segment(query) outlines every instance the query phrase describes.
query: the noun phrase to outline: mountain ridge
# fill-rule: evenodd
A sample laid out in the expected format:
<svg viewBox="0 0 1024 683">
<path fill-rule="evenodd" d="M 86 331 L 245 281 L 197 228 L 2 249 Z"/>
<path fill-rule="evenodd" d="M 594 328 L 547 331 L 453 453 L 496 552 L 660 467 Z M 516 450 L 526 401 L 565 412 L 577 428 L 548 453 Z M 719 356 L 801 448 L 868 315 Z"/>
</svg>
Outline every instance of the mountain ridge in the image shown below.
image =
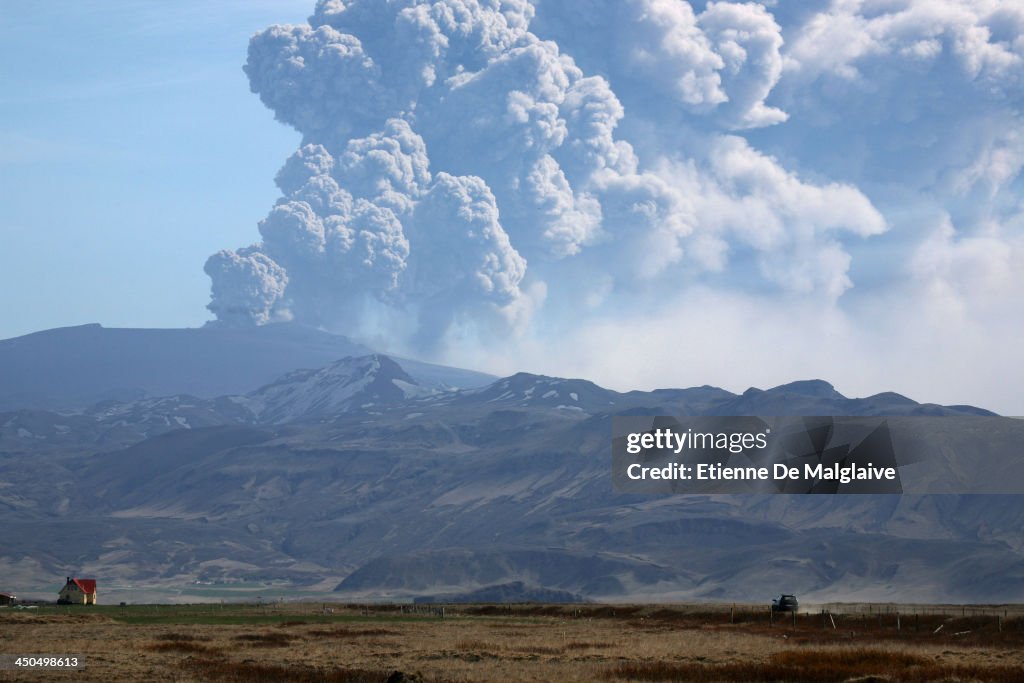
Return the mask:
<svg viewBox="0 0 1024 683">
<path fill-rule="evenodd" d="M 1024 511 L 1013 496 L 644 496 L 613 493 L 607 461 L 612 414 L 740 414 L 738 410 L 779 410 L 751 414 L 933 414 L 966 415 L 988 411 L 918 404 L 894 393 L 848 400 L 823 381 L 804 381 L 736 394 L 710 386 L 615 393 L 586 380 L 518 373 L 477 388 L 458 390 L 423 389 L 399 364 L 378 353 L 335 360 L 320 370 L 293 371 L 246 395 L 206 399 L 181 395 L 128 402 L 107 401 L 71 415 L 26 409 L 0 414 L 0 501 L 10 542 L 0 555 L 11 581 L 81 572 L 135 585 L 166 586 L 240 582 L 276 582 L 299 588 L 317 585 L 344 599 L 424 599 L 447 595 L 545 595 L 604 601 L 762 599 L 782 588 L 816 599 L 997 600 L 1024 599 Z M 259 409 L 250 403 L 263 390 Z"/>
<path fill-rule="evenodd" d="M 35 408 L 47 410 L 81 409 L 99 401 L 112 399 L 123 401 L 183 394 L 204 398 L 250 392 L 292 370 L 322 367 L 340 358 L 370 354 L 376 351 L 343 336 L 291 323 L 282 323 L 246 328 L 212 325 L 196 328 L 110 328 L 95 323 L 40 331 L 0 341 L 0 410 Z M 496 379 L 489 374 L 403 358 L 406 371 L 426 386 L 476 387 Z"/>
</svg>

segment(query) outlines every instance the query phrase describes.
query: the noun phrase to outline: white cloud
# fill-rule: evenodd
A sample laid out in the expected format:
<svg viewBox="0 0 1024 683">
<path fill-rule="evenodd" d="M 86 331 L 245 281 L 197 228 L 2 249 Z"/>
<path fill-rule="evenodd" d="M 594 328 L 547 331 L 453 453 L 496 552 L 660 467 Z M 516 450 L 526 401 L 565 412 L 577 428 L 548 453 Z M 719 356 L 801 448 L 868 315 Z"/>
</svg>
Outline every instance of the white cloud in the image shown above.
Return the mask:
<svg viewBox="0 0 1024 683">
<path fill-rule="evenodd" d="M 1024 71 L 1024 8 L 987 0 L 835 0 L 822 9 L 714 1 L 697 10 L 681 0 L 394 0 L 320 1 L 308 26 L 271 28 L 252 39 L 246 71 L 264 103 L 303 135 L 303 144 L 277 175 L 282 198 L 260 225 L 262 244 L 210 257 L 214 313 L 224 321 L 262 323 L 285 316 L 382 340 L 387 347 L 468 364 L 471 353 L 492 370 L 530 369 L 603 378 L 624 387 L 647 384 L 644 366 L 669 383 L 769 384 L 817 374 L 857 393 L 889 387 L 937 400 L 960 388 L 973 397 L 1014 354 L 995 344 L 1020 332 L 999 310 L 1020 312 L 1024 135 L 1020 105 Z M 948 364 L 946 353 L 985 358 L 975 375 L 957 370 L 943 389 L 933 369 Z M 638 355 L 617 357 L 625 338 Z M 671 379 L 659 373 L 669 360 L 678 371 Z M 501 354 L 485 350 L 500 340 Z"/>
<path fill-rule="evenodd" d="M 629 106 L 648 104 L 653 111 L 666 106 L 710 117 L 724 128 L 740 129 L 772 125 L 786 120 L 786 113 L 764 102 L 782 72 L 781 29 L 766 8 L 755 3 L 710 2 L 702 13 L 696 14 L 690 4 L 681 0 L 589 0 L 582 2 L 541 1 L 532 29 L 543 38 L 552 38 L 584 68 L 604 75 Z"/>
<path fill-rule="evenodd" d="M 781 29 L 772 16 L 764 7 L 752 3 L 710 2 L 697 20 L 716 51 L 722 58 L 724 67 L 721 73 L 723 88 L 728 96 L 728 103 L 722 106 L 723 115 L 730 127 L 738 129 L 755 128 L 777 124 L 785 121 L 789 116 L 780 109 L 765 104 L 765 100 L 780 78 L 783 69 Z"/>
<path fill-rule="evenodd" d="M 869 77 L 861 72 L 881 67 L 881 58 L 890 68 L 901 59 L 911 61 L 934 59 L 944 52 L 948 52 L 968 77 L 989 79 L 995 87 L 1001 87 L 1003 78 L 1011 71 L 1020 71 L 1024 54 L 1017 33 L 1009 39 L 993 35 L 993 25 L 1020 25 L 1024 19 L 1024 7 L 987 0 L 969 2 L 962 0 L 834 0 L 827 9 L 815 15 L 796 32 L 787 51 L 786 66 L 803 80 L 812 80 L 829 74 L 848 79 Z"/>
</svg>

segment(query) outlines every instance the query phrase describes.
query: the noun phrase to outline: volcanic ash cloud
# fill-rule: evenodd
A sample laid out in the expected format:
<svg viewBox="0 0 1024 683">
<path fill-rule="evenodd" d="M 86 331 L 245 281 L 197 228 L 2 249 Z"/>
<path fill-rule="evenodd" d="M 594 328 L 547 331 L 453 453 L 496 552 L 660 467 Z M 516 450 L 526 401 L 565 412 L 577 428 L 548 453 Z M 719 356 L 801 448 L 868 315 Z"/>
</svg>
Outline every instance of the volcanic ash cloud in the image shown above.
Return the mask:
<svg viewBox="0 0 1024 683">
<path fill-rule="evenodd" d="M 790 72 L 814 84 L 784 56 L 783 30 L 768 9 L 757 4 L 713 2 L 697 13 L 686 2 L 667 0 L 534 0 L 322 0 L 306 25 L 270 27 L 252 38 L 245 70 L 253 90 L 280 121 L 299 130 L 304 140 L 276 177 L 282 196 L 259 225 L 260 242 L 212 256 L 205 268 L 213 280 L 211 310 L 224 324 L 260 324 L 285 318 L 337 330 L 387 335 L 390 348 L 428 351 L 455 337 L 501 338 L 572 317 L 609 316 L 622 306 L 651 305 L 688 286 L 728 284 L 732 291 L 804 296 L 834 302 L 851 287 L 849 241 L 881 234 L 890 226 L 859 188 L 816 174 L 799 174 L 748 142 L 745 131 L 792 125 L 789 113 L 765 101 Z"/>
</svg>

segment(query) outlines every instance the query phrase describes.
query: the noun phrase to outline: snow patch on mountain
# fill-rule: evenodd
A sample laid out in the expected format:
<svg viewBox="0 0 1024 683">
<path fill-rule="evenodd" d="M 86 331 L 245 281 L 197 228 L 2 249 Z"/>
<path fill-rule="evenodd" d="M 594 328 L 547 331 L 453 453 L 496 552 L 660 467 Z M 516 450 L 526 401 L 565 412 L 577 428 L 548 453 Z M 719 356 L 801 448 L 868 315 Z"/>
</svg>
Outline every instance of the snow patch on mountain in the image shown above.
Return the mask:
<svg viewBox="0 0 1024 683">
<path fill-rule="evenodd" d="M 499 380 L 487 386 L 476 389 L 465 390 L 441 399 L 446 401 L 465 402 L 498 403 L 518 407 L 545 407 L 558 410 L 570 409 L 586 413 L 606 412 L 618 402 L 621 396 L 616 392 L 605 389 L 587 380 L 556 378 L 522 372 Z M 566 405 L 570 399 L 575 405 Z"/>
<path fill-rule="evenodd" d="M 434 394 L 437 390 L 422 387 L 391 359 L 380 353 L 366 356 L 344 358 L 321 369 L 294 371 L 246 396 L 244 403 L 260 423 L 278 424 L 313 418 L 324 419 L 352 410 L 397 403 Z"/>
</svg>

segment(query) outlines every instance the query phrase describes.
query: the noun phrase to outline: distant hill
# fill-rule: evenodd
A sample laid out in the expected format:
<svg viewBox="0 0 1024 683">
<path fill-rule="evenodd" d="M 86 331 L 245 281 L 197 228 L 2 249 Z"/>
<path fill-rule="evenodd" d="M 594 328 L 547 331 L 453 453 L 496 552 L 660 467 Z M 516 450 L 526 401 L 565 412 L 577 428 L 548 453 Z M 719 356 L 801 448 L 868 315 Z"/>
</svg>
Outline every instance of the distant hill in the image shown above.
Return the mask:
<svg viewBox="0 0 1024 683">
<path fill-rule="evenodd" d="M 243 394 L 206 398 L 184 395 L 104 402 L 71 414 L 25 409 L 0 413 L 0 504 L 5 524 L 0 556 L 6 581 L 14 587 L 71 571 L 127 584 L 157 586 L 269 581 L 297 587 L 317 585 L 347 599 L 600 600 L 763 600 L 782 591 L 809 600 L 1024 601 L 1024 507 L 1019 496 L 756 496 L 649 496 L 616 494 L 611 488 L 609 449 L 613 414 L 762 414 L 959 415 L 987 413 L 975 407 L 920 404 L 893 393 L 850 400 L 819 379 L 737 394 L 712 387 L 613 392 L 585 380 L 521 374 L 459 391 L 424 386 L 402 363 L 376 353 L 333 360 L 318 369 L 291 371 Z"/>
<path fill-rule="evenodd" d="M 546 604 L 563 603 L 580 603 L 585 601 L 583 597 L 573 593 L 528 585 L 520 581 L 487 586 L 470 592 L 435 595 L 416 597 L 413 602 L 422 604 L 439 603 L 456 603 L 460 604 L 475 603 L 542 603 Z"/>
<path fill-rule="evenodd" d="M 278 324 L 247 328 L 235 328 L 215 325 L 191 329 L 147 329 L 107 328 L 94 324 L 43 331 L 0 341 L 0 410 L 31 408 L 57 410 L 81 408 L 106 399 L 125 401 L 182 394 L 205 398 L 250 392 L 293 370 L 319 368 L 347 356 L 363 356 L 374 351 L 341 336 L 292 324 Z M 494 380 L 492 376 L 471 371 L 405 360 L 406 371 L 424 386 L 478 387 Z"/>
<path fill-rule="evenodd" d="M 252 410 L 254 422 L 279 424 L 300 420 L 328 419 L 350 410 L 376 410 L 414 398 L 431 395 L 433 391 L 420 385 L 389 357 L 377 354 L 357 358 L 347 357 L 318 370 L 297 370 L 249 394 L 239 402 Z"/>
</svg>

